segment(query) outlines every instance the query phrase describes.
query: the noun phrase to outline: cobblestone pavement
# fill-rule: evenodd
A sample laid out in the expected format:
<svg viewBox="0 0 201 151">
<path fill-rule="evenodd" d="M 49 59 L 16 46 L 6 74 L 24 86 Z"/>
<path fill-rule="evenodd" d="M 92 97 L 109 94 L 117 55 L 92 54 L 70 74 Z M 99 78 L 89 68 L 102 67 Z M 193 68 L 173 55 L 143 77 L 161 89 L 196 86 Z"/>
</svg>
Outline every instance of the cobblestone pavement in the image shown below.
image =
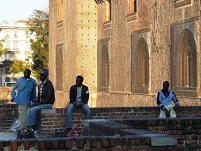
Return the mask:
<svg viewBox="0 0 201 151">
<path fill-rule="evenodd" d="M 0 140 L 15 140 L 17 137 L 17 132 L 0 132 Z"/>
</svg>

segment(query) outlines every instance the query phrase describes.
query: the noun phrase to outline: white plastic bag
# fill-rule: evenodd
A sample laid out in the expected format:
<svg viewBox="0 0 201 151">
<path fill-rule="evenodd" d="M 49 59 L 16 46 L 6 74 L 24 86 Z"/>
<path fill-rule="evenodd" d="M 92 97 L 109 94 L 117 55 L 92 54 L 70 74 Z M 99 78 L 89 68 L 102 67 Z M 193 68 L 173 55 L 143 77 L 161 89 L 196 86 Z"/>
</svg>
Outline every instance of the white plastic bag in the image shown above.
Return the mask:
<svg viewBox="0 0 201 151">
<path fill-rule="evenodd" d="M 10 131 L 16 132 L 16 131 L 20 130 L 20 121 L 18 117 L 17 119 L 14 123 L 10 129 Z"/>
</svg>

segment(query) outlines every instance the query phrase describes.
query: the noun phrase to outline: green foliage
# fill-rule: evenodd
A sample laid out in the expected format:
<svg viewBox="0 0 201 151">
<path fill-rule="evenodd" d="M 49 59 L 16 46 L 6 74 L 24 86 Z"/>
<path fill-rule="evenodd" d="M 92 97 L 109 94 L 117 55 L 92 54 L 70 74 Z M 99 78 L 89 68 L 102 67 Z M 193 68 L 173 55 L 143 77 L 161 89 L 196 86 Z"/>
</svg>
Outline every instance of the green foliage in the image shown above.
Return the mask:
<svg viewBox="0 0 201 151">
<path fill-rule="evenodd" d="M 7 49 L 5 48 L 3 48 L 3 44 L 5 41 L 5 39 L 1 39 L 3 40 L 0 40 L 0 57 L 7 52 Z"/>
<path fill-rule="evenodd" d="M 34 35 L 35 37 L 35 39 L 30 39 L 31 47 L 31 48 L 33 51 L 32 57 L 33 63 L 32 68 L 35 72 L 34 71 L 36 78 L 37 78 L 40 71 L 44 69 L 48 69 L 48 43 L 49 25 L 49 14 L 47 11 L 39 10 L 34 10 L 28 22 L 29 28 L 30 33 Z"/>
<path fill-rule="evenodd" d="M 25 69 L 30 68 L 30 64 L 26 62 L 19 60 L 13 60 L 11 66 L 10 67 L 10 71 L 11 71 L 16 74 L 16 73 L 23 72 L 24 72 Z"/>
</svg>

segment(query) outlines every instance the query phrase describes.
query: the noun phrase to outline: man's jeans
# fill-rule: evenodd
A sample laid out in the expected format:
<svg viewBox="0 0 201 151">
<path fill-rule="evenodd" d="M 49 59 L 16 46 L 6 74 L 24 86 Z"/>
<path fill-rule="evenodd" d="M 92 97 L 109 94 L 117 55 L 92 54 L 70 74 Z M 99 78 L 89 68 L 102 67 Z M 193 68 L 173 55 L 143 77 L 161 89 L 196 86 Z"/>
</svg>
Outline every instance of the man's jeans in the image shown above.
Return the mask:
<svg viewBox="0 0 201 151">
<path fill-rule="evenodd" d="M 67 124 L 66 122 L 67 128 L 72 128 L 72 112 L 76 109 L 77 109 L 74 105 L 70 103 L 67 110 L 67 122 L 66 120 Z M 90 119 L 91 117 L 90 116 L 91 112 L 89 108 L 88 104 L 83 104 L 81 108 L 85 113 L 86 119 Z"/>
<path fill-rule="evenodd" d="M 26 124 L 26 115 L 28 107 L 27 105 L 18 105 L 18 112 L 20 123 L 20 129 L 24 128 L 26 126 L 25 122 Z"/>
<path fill-rule="evenodd" d="M 27 111 L 26 122 L 26 126 L 36 125 L 34 124 L 36 124 L 36 120 L 38 113 L 41 109 L 50 109 L 54 106 L 51 104 L 42 104 L 37 106 L 36 106 L 28 109 Z"/>
</svg>

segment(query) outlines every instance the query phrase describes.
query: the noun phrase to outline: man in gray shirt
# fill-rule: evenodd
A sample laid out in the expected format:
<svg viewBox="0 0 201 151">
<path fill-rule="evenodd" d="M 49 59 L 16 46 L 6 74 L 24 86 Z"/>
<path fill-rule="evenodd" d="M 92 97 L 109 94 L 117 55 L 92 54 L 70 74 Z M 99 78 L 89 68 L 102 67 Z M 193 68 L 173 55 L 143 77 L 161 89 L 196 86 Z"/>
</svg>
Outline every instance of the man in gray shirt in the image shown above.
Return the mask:
<svg viewBox="0 0 201 151">
<path fill-rule="evenodd" d="M 81 108 L 85 113 L 86 119 L 90 119 L 90 115 L 91 113 L 88 104 L 87 105 L 89 98 L 89 92 L 88 87 L 82 84 L 83 80 L 83 77 L 79 75 L 76 78 L 76 84 L 72 86 L 71 85 L 70 92 L 70 103 L 67 110 L 67 114 L 66 133 L 70 131 L 72 128 L 72 113 L 75 109 L 79 109 Z"/>
</svg>

